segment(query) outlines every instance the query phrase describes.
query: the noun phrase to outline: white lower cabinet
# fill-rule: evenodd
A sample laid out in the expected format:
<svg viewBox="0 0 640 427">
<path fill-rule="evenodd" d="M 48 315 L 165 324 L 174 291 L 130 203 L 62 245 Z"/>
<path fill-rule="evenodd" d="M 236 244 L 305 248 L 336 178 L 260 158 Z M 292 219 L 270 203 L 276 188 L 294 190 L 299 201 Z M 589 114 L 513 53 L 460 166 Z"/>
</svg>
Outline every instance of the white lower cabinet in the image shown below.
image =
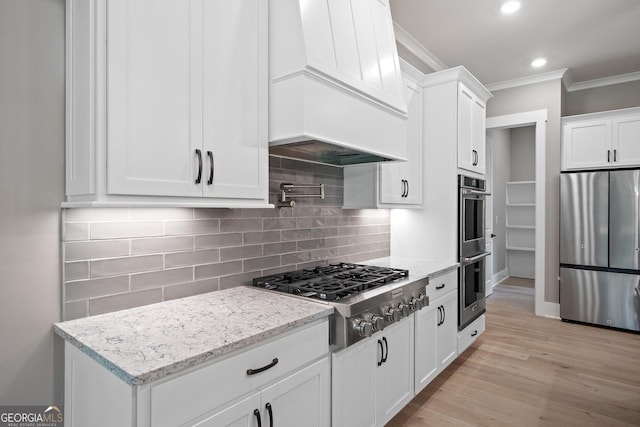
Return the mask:
<svg viewBox="0 0 640 427">
<path fill-rule="evenodd" d="M 329 426 L 329 384 L 330 378 L 329 357 L 325 358 L 267 388 L 221 410 L 212 416 L 193 425 L 200 427 L 248 427 L 273 425 L 287 427 L 297 427 L 301 425 L 313 427 Z"/>
<path fill-rule="evenodd" d="M 226 426 L 261 426 L 296 427 L 301 426 L 330 427 L 331 371 L 330 367 L 328 321 L 324 319 L 312 324 L 286 333 L 216 361 L 209 362 L 142 385 L 130 385 L 114 375 L 103 366 L 69 343 L 65 344 L 65 424 L 72 427 L 104 427 L 116 425 L 123 427 Z M 99 416 L 106 408 L 110 417 Z"/>
<path fill-rule="evenodd" d="M 440 277 L 430 279 L 430 284 L 428 288 L 430 296 L 430 305 L 416 313 L 415 328 L 415 394 L 423 389 L 458 356 L 457 303 L 457 270 Z"/>
<path fill-rule="evenodd" d="M 458 354 L 462 353 L 478 339 L 481 334 L 485 331 L 485 315 L 483 314 L 475 320 L 462 331 L 458 335 Z"/>
<path fill-rule="evenodd" d="M 390 326 L 359 343 L 332 354 L 332 426 L 339 427 L 382 426 L 400 411 L 414 396 L 413 384 L 414 358 L 413 338 L 414 334 L 414 314 Z"/>
</svg>

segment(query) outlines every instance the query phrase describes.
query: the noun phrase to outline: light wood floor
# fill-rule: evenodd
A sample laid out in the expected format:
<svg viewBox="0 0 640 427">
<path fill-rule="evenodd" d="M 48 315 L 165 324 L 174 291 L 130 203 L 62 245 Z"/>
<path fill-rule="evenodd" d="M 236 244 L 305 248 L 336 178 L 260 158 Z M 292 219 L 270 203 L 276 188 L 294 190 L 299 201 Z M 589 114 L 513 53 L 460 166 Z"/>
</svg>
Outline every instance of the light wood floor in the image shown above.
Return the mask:
<svg viewBox="0 0 640 427">
<path fill-rule="evenodd" d="M 499 284 L 503 285 L 518 286 L 533 288 L 535 283 L 533 279 L 520 278 L 516 277 L 512 277 L 510 276 L 505 279 Z"/>
<path fill-rule="evenodd" d="M 486 332 L 392 420 L 387 426 L 578 426 L 583 427 L 640 426 L 640 335 L 533 316 L 533 290 L 525 287 L 497 285 L 487 303 Z"/>
</svg>

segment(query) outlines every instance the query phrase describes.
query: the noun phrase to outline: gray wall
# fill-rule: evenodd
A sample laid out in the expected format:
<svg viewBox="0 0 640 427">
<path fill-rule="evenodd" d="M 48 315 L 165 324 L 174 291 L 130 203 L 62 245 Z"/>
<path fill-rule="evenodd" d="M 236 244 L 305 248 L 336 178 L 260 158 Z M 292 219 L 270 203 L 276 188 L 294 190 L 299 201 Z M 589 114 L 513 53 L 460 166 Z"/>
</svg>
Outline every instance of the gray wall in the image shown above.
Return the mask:
<svg viewBox="0 0 640 427">
<path fill-rule="evenodd" d="M 140 208 L 66 209 L 64 224 L 65 316 L 66 320 L 247 284 L 255 277 L 340 261 L 355 262 L 388 256 L 390 245 L 389 210 L 342 210 L 343 174 L 340 168 L 270 157 L 270 199 L 275 204 L 280 183 L 325 184 L 326 199 L 300 199 L 295 208 L 267 209 L 148 209 Z"/>
<path fill-rule="evenodd" d="M 546 196 L 545 203 L 546 238 L 545 251 L 546 270 L 545 275 L 545 301 L 555 303 L 559 302 L 559 286 L 557 277 L 559 273 L 559 244 L 558 240 L 559 230 L 559 185 L 560 163 L 560 131 L 562 86 L 561 79 L 492 92 L 495 96 L 489 100 L 487 106 L 487 117 L 492 117 L 538 110 L 546 109 L 548 117 L 546 135 L 545 181 L 544 183 Z"/>
<path fill-rule="evenodd" d="M 511 143 L 510 160 L 511 168 L 510 181 L 535 181 L 535 126 L 526 126 L 524 127 L 514 128 L 510 129 L 510 139 Z"/>
<path fill-rule="evenodd" d="M 506 268 L 506 184 L 510 179 L 511 169 L 510 154 L 511 150 L 510 137 L 510 133 L 508 129 L 491 129 L 487 131 L 487 143 L 492 145 L 493 179 L 492 183 L 493 217 L 491 220 L 493 224 L 493 232 L 496 236 L 492 239 L 493 265 L 493 272 L 495 275 Z"/>
<path fill-rule="evenodd" d="M 59 365 L 53 365 L 61 361 L 59 341 L 55 344 L 51 325 L 60 319 L 61 284 L 59 244 L 59 206 L 63 199 L 64 159 L 64 0 L 0 0 L 0 201 L 0 284 L 2 291 L 0 302 L 0 405 L 62 404 L 62 381 L 54 381 L 62 372 Z"/>
<path fill-rule="evenodd" d="M 640 106 L 640 80 L 601 87 L 570 92 L 566 92 L 564 103 L 565 103 L 563 115 L 573 115 Z"/>
</svg>

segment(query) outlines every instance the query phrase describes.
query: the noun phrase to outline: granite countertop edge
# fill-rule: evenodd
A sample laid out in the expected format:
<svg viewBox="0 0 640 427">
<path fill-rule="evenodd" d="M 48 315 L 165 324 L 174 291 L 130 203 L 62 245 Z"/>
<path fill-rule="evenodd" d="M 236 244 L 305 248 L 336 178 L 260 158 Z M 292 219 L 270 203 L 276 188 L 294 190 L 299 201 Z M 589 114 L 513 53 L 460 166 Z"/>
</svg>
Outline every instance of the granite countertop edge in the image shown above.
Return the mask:
<svg viewBox="0 0 640 427">
<path fill-rule="evenodd" d="M 170 362 L 165 365 L 148 369 L 141 372 L 131 372 L 114 362 L 97 350 L 79 340 L 72 334 L 66 331 L 57 323 L 53 325 L 54 332 L 62 338 L 94 360 L 126 383 L 133 386 L 143 385 L 190 368 L 216 359 L 278 335 L 327 317 L 331 315 L 334 310 L 332 306 L 327 305 L 312 313 L 241 338 L 190 356 Z M 267 292 L 260 289 L 254 289 L 259 292 Z M 309 302 L 308 304 L 321 305 L 317 303 Z M 281 295 L 287 298 L 292 297 Z"/>
</svg>

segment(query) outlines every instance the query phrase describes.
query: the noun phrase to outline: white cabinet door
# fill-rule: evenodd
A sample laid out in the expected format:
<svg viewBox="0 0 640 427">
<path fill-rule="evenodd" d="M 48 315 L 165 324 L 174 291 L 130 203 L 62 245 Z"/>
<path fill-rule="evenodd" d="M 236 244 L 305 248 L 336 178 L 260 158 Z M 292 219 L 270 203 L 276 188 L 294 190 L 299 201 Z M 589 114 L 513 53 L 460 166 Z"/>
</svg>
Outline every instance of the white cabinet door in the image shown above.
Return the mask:
<svg viewBox="0 0 640 427">
<path fill-rule="evenodd" d="M 613 135 L 613 165 L 621 167 L 624 166 L 636 166 L 640 165 L 640 116 L 630 116 L 628 117 L 612 119 Z"/>
<path fill-rule="evenodd" d="M 263 426 L 272 425 L 286 427 L 306 426 L 311 427 L 328 427 L 330 423 L 330 365 L 329 358 L 327 357 L 269 387 L 262 392 L 262 412 Z"/>
<path fill-rule="evenodd" d="M 473 114 L 474 94 L 464 85 L 458 82 L 458 133 L 458 167 L 469 170 L 474 170 L 475 156 L 473 152 L 473 140 L 472 138 L 473 126 L 472 118 Z"/>
<path fill-rule="evenodd" d="M 437 351 L 439 311 L 437 305 L 430 305 L 417 312 L 415 316 L 415 393 L 417 394 L 429 384 L 438 375 L 438 351 Z"/>
<path fill-rule="evenodd" d="M 445 368 L 457 357 L 457 342 L 458 338 L 457 334 L 458 316 L 458 310 L 457 291 L 449 294 L 447 296 L 436 302 L 439 309 L 438 329 L 437 333 L 438 337 L 437 342 L 439 371 Z"/>
<path fill-rule="evenodd" d="M 111 194 L 161 195 L 166 196 L 196 196 L 201 194 L 202 188 L 194 184 L 197 168 L 196 149 L 201 148 L 198 118 L 191 111 L 197 109 L 201 80 L 192 46 L 195 39 L 201 38 L 202 22 L 194 17 L 191 3 L 180 0 L 110 0 L 107 9 L 107 139 L 107 191 Z"/>
<path fill-rule="evenodd" d="M 195 427 L 254 427 L 259 425 L 258 420 L 260 419 L 261 425 L 265 425 L 262 421 L 262 415 L 260 411 L 261 405 L 260 394 L 256 393 L 237 403 L 225 408 L 219 412 L 208 418 L 193 425 Z"/>
<path fill-rule="evenodd" d="M 571 123 L 565 124 L 563 131 L 563 144 L 565 168 L 569 170 L 576 169 L 587 169 L 609 167 L 611 164 L 613 153 L 611 153 L 612 138 L 611 125 L 611 120 L 595 120 Z"/>
<path fill-rule="evenodd" d="M 267 13 L 268 3 L 251 0 L 222 1 L 218 0 L 204 0 L 201 20 L 205 21 L 203 47 L 203 148 L 204 164 L 203 177 L 204 193 L 205 197 L 260 199 L 267 193 L 268 171 L 267 133 L 268 49 Z"/>
<path fill-rule="evenodd" d="M 371 427 L 376 426 L 376 372 L 378 362 L 382 357 L 382 352 L 376 338 L 372 337 L 332 354 L 332 427 Z"/>
<path fill-rule="evenodd" d="M 407 130 L 407 162 L 399 162 L 381 163 L 380 168 L 380 200 L 382 204 L 409 204 L 418 205 L 422 204 L 422 99 L 420 86 L 408 80 L 405 80 L 405 93 L 408 107 Z"/>
<path fill-rule="evenodd" d="M 383 346 L 382 363 L 376 371 L 376 389 L 377 401 L 376 408 L 378 412 L 376 424 L 382 426 L 401 410 L 414 396 L 413 378 L 414 374 L 414 316 L 412 315 L 386 328 L 378 335 L 378 339 L 382 340 Z"/>
<path fill-rule="evenodd" d="M 471 130 L 472 148 L 472 156 L 475 155 L 474 171 L 481 174 L 485 174 L 486 170 L 486 115 L 485 106 L 475 95 L 472 106 L 472 126 Z"/>
</svg>

